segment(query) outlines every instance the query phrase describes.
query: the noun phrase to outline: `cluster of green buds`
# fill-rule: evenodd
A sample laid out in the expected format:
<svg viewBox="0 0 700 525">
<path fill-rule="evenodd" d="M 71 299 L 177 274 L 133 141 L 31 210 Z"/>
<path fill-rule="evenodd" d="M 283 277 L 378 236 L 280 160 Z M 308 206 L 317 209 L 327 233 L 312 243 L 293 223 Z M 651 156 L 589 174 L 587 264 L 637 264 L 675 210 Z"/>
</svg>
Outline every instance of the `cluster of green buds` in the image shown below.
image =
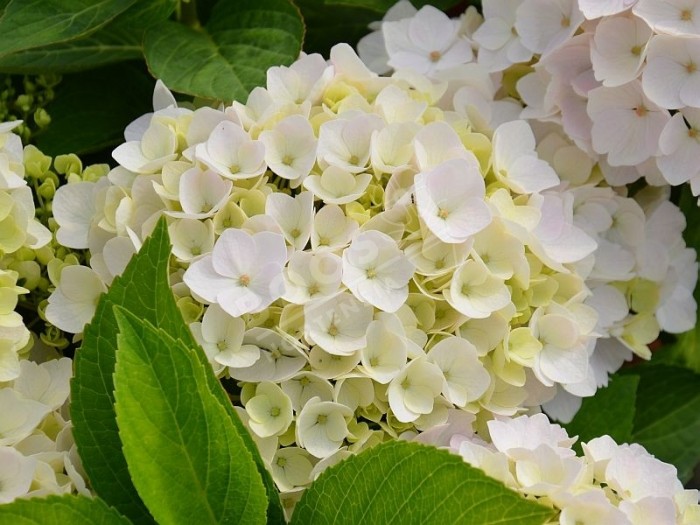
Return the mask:
<svg viewBox="0 0 700 525">
<path fill-rule="evenodd" d="M 60 351 L 71 343 L 63 332 L 46 321 L 44 313 L 47 303 L 47 299 L 57 285 L 61 271 L 65 266 L 87 264 L 86 253 L 82 250 L 74 250 L 60 245 L 56 239 L 55 232 L 58 226 L 53 216 L 53 199 L 57 188 L 62 185 L 87 181 L 94 182 L 107 174 L 109 167 L 105 164 L 98 164 L 85 167 L 79 157 L 72 154 L 49 157 L 33 145 L 24 146 L 23 155 L 24 178 L 32 193 L 36 219 L 51 232 L 50 240 L 41 247 L 35 248 L 24 246 L 12 252 L 5 251 L 0 262 L 0 267 L 17 273 L 17 283 L 29 292 L 19 297 L 18 309 L 22 314 L 28 327 L 45 344 Z"/>
<path fill-rule="evenodd" d="M 0 122 L 20 120 L 24 121 L 13 131 L 21 137 L 24 143 L 29 142 L 34 134 L 48 126 L 51 119 L 45 108 L 53 100 L 55 93 L 55 88 L 61 80 L 61 76 L 54 74 L 46 74 L 42 75 L 0 75 Z"/>
</svg>

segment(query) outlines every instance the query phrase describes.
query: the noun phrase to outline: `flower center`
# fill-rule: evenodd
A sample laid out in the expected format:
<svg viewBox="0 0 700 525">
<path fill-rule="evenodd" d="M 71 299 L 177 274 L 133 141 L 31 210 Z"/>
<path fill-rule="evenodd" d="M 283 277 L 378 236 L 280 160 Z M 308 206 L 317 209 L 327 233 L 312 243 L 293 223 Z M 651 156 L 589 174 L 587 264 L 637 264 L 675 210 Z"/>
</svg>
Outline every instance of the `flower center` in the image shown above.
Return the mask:
<svg viewBox="0 0 700 525">
<path fill-rule="evenodd" d="M 638 117 L 645 117 L 648 113 L 648 109 L 643 106 L 639 106 L 634 108 L 633 109 L 635 113 Z"/>
<path fill-rule="evenodd" d="M 299 237 L 301 233 L 301 232 L 298 228 L 294 228 L 290 233 L 292 237 L 293 238 L 295 239 Z"/>
<path fill-rule="evenodd" d="M 449 216 L 449 211 L 441 208 L 438 211 L 438 217 L 444 220 L 448 218 Z"/>
<path fill-rule="evenodd" d="M 327 419 L 327 415 L 322 414 L 320 415 L 319 415 L 317 419 L 317 423 L 320 425 L 324 425 L 326 423 Z"/>
<path fill-rule="evenodd" d="M 328 329 L 328 334 L 333 337 L 336 337 L 339 333 L 337 326 L 333 323 L 332 322 Z"/>
<path fill-rule="evenodd" d="M 248 287 L 251 281 L 250 275 L 244 274 L 239 277 L 239 284 L 244 287 Z"/>
<path fill-rule="evenodd" d="M 282 164 L 286 166 L 291 166 L 292 162 L 293 164 L 294 158 L 290 155 L 286 155 L 282 160 Z"/>
<path fill-rule="evenodd" d="M 227 349 L 227 342 L 225 339 L 221 339 L 223 340 L 218 341 L 216 347 L 217 345 L 218 350 L 222 352 Z"/>
<path fill-rule="evenodd" d="M 377 272 L 375 268 L 369 268 L 366 270 L 366 274 L 368 279 L 372 279 L 376 278 L 377 274 Z"/>
<path fill-rule="evenodd" d="M 433 51 L 429 53 L 429 58 L 432 62 L 436 62 L 439 61 L 442 55 L 439 51 Z"/>
<path fill-rule="evenodd" d="M 636 45 L 632 47 L 630 51 L 634 56 L 639 56 L 641 55 L 642 47 L 643 46 L 637 45 Z"/>
<path fill-rule="evenodd" d="M 561 27 L 565 27 L 566 28 L 570 27 L 571 23 L 570 18 L 565 16 L 561 18 Z"/>
<path fill-rule="evenodd" d="M 240 166 L 236 164 L 233 164 L 229 166 L 229 171 L 232 173 L 238 173 L 240 170 Z"/>
<path fill-rule="evenodd" d="M 278 417 L 280 414 L 280 408 L 278 407 L 272 407 L 269 413 L 271 417 Z"/>
<path fill-rule="evenodd" d="M 691 74 L 697 71 L 697 65 L 693 62 L 692 61 L 685 64 L 685 68 L 688 73 Z"/>
<path fill-rule="evenodd" d="M 680 15 L 680 19 L 683 21 L 691 21 L 692 19 L 692 10 L 686 9 L 685 9 L 681 11 Z"/>
</svg>

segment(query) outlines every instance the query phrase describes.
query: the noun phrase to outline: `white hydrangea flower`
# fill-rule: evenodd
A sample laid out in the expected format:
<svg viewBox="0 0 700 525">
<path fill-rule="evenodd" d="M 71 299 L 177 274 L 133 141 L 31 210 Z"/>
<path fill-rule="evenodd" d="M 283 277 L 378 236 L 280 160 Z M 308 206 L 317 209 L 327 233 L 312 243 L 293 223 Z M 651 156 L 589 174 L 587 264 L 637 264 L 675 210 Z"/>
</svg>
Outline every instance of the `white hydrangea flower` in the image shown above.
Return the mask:
<svg viewBox="0 0 700 525">
<path fill-rule="evenodd" d="M 693 0 L 639 0 L 633 9 L 634 15 L 641 18 L 657 33 L 681 36 L 700 36 L 700 5 Z"/>
<path fill-rule="evenodd" d="M 667 109 L 679 109 L 686 106 L 700 107 L 700 96 L 697 91 L 700 84 L 700 43 L 697 39 L 685 38 L 663 35 L 656 35 L 650 41 L 647 52 L 647 63 L 642 76 L 642 85 L 645 95 L 654 103 Z"/>
<path fill-rule="evenodd" d="M 608 153 L 607 161 L 611 166 L 636 165 L 655 155 L 658 147 L 659 136 L 670 117 L 667 111 L 653 103 L 644 93 L 639 81 L 633 81 L 625 85 L 613 88 L 601 87 L 591 90 L 588 94 L 589 98 L 587 111 L 593 122 L 592 133 L 593 148 L 598 154 Z"/>
<path fill-rule="evenodd" d="M 324 458 L 329 456 L 340 448 L 343 441 L 349 434 L 348 423 L 352 417 L 352 411 L 347 407 L 341 404 L 329 401 L 323 401 L 315 397 L 305 403 L 297 417 L 296 434 L 297 443 L 302 446 L 312 455 L 318 458 Z"/>
<path fill-rule="evenodd" d="M 0 402 L 3 407 L 3 417 L 0 421 L 0 446 L 14 445 L 29 436 L 51 410 L 51 408 L 43 403 L 31 399 L 27 399 L 22 396 L 12 388 L 0 388 Z"/>
<path fill-rule="evenodd" d="M 624 11 L 630 8 L 636 4 L 637 0 L 578 0 L 579 7 L 585 17 L 590 20 L 602 17 L 615 15 Z"/>
<path fill-rule="evenodd" d="M 307 359 L 299 349 L 275 331 L 263 328 L 255 327 L 246 331 L 241 342 L 241 348 L 250 355 L 255 353 L 259 356 L 250 367 L 229 367 L 229 373 L 232 378 L 242 381 L 251 382 L 271 381 L 277 383 L 289 380 L 299 372 L 307 363 Z"/>
<path fill-rule="evenodd" d="M 318 345 L 328 353 L 340 355 L 348 355 L 362 348 L 366 343 L 366 331 L 373 317 L 373 310 L 372 306 L 357 299 L 351 294 L 344 292 L 330 298 L 307 302 L 304 306 L 304 315 L 305 319 L 304 330 L 305 337 L 308 341 Z"/>
<path fill-rule="evenodd" d="M 309 192 L 302 192 L 293 197 L 280 193 L 273 193 L 267 197 L 265 204 L 265 213 L 274 219 L 288 242 L 297 250 L 303 250 L 310 238 L 313 218 L 313 194 Z"/>
<path fill-rule="evenodd" d="M 323 206 L 315 215 L 312 229 L 311 240 L 311 246 L 314 251 L 321 250 L 337 250 L 343 248 L 349 244 L 351 239 L 359 227 L 358 223 L 352 219 L 346 216 L 342 209 L 338 206 L 334 204 Z"/>
<path fill-rule="evenodd" d="M 99 298 L 107 289 L 105 285 L 96 272 L 90 268 L 77 265 L 64 267 L 60 275 L 60 280 L 56 289 L 49 298 L 45 313 L 48 320 L 55 326 L 69 333 L 81 333 L 84 327 L 92 318 L 95 312 Z"/>
<path fill-rule="evenodd" d="M 255 395 L 245 403 L 245 408 L 250 418 L 248 424 L 255 434 L 262 438 L 281 435 L 288 429 L 293 419 L 292 403 L 288 396 L 274 382 L 261 382 L 256 386 Z"/>
<path fill-rule="evenodd" d="M 311 300 L 334 295 L 340 288 L 342 276 L 342 259 L 335 254 L 327 252 L 310 252 L 298 251 L 293 253 L 284 272 L 286 291 L 282 298 L 294 304 L 304 304 Z"/>
<path fill-rule="evenodd" d="M 265 147 L 263 143 L 257 140 L 253 140 L 239 125 L 234 122 L 226 120 L 218 124 L 205 143 L 198 144 L 195 151 L 195 157 L 221 176 L 233 180 L 253 178 L 262 174 L 266 168 L 265 159 Z"/>
<path fill-rule="evenodd" d="M 24 456 L 15 449 L 7 446 L 0 446 L 0 463 L 3 467 L 0 471 L 0 504 L 10 503 L 16 499 L 24 496 L 29 492 L 35 473 L 37 461 L 35 458 Z"/>
<path fill-rule="evenodd" d="M 300 115 L 291 115 L 279 121 L 273 129 L 263 131 L 258 138 L 265 145 L 265 162 L 274 173 L 283 178 L 294 181 L 305 178 L 311 171 L 316 160 L 316 151 L 317 141 L 312 127 L 308 120 Z"/>
<path fill-rule="evenodd" d="M 408 259 L 398 247 L 395 241 L 385 234 L 378 231 L 365 231 L 356 236 L 348 249 L 343 252 L 343 272 L 342 281 L 358 299 L 387 312 L 396 312 L 408 297 L 408 283 L 415 269 Z"/>
<path fill-rule="evenodd" d="M 535 138 L 529 125 L 524 121 L 514 121 L 503 124 L 496 129 L 493 138 L 493 169 L 497 177 L 513 191 L 517 193 L 535 193 L 551 188 L 560 183 L 559 178 L 548 163 L 538 158 L 535 149 Z"/>
<path fill-rule="evenodd" d="M 441 370 L 438 366 L 430 362 L 424 357 L 413 359 L 389 384 L 387 394 L 391 410 L 398 420 L 402 422 L 413 422 L 422 414 L 428 414 L 432 412 L 435 400 L 443 390 L 445 380 Z"/>
<path fill-rule="evenodd" d="M 517 9 L 515 27 L 523 45 L 532 52 L 545 56 L 550 53 L 574 35 L 580 25 L 584 20 L 583 15 L 579 9 L 577 0 L 524 0 Z"/>
<path fill-rule="evenodd" d="M 120 165 L 133 172 L 146 174 L 158 172 L 166 163 L 177 158 L 177 151 L 178 141 L 173 129 L 164 122 L 162 117 L 157 116 L 151 119 L 148 126 L 140 137 L 135 140 L 130 140 L 116 148 L 113 152 L 112 156 Z"/>
<path fill-rule="evenodd" d="M 366 334 L 366 346 L 360 352 L 363 371 L 368 377 L 382 384 L 388 383 L 401 372 L 407 363 L 409 342 L 398 334 L 386 323 L 376 319 L 369 324 Z"/>
<path fill-rule="evenodd" d="M 442 372 L 445 379 L 443 394 L 447 400 L 459 407 L 463 407 L 468 403 L 475 401 L 488 389 L 491 381 L 491 376 L 478 359 L 476 348 L 468 341 L 460 337 L 449 337 L 441 341 L 432 348 L 428 354 L 428 360 L 438 366 Z"/>
<path fill-rule="evenodd" d="M 473 259 L 469 259 L 456 269 L 451 281 L 449 289 L 443 290 L 443 294 L 450 305 L 459 312 L 470 318 L 479 319 L 487 318 L 493 313 L 505 307 L 511 303 L 511 297 L 504 280 L 492 274 L 482 262 Z"/>
<path fill-rule="evenodd" d="M 418 174 L 415 179 L 415 192 L 416 204 L 421 218 L 429 229 L 444 243 L 462 243 L 491 223 L 491 214 L 484 201 L 485 185 L 477 164 L 459 159 L 455 159 L 446 162 L 429 171 Z"/>
<path fill-rule="evenodd" d="M 244 314 L 262 311 L 284 293 L 282 270 L 287 258 L 287 253 L 283 237 L 278 234 L 267 232 L 256 233 L 252 235 L 242 230 L 228 229 L 218 239 L 211 253 L 192 263 L 185 273 L 183 279 L 193 292 L 208 302 L 218 304 L 231 316 L 238 317 Z"/>
<path fill-rule="evenodd" d="M 647 46 L 652 36 L 652 31 L 641 19 L 618 16 L 603 19 L 596 27 L 593 41 L 591 47 L 591 61 L 596 79 L 602 82 L 604 86 L 611 87 L 620 86 L 637 78 L 641 71 L 647 52 Z"/>
<path fill-rule="evenodd" d="M 478 63 L 484 65 L 492 72 L 504 70 L 514 63 L 527 62 L 532 58 L 532 51 L 525 47 L 518 32 L 515 28 L 517 7 L 521 4 L 521 0 L 483 0 L 483 7 L 484 23 L 475 32 L 473 36 L 474 41 L 479 45 L 478 56 Z"/>
<path fill-rule="evenodd" d="M 411 17 L 395 21 L 387 21 L 382 24 L 382 31 L 389 59 L 387 64 L 395 69 L 409 68 L 429 76 L 435 72 L 472 61 L 473 53 L 469 41 L 460 35 L 460 24 L 458 20 L 453 20 L 433 6 L 425 5 Z"/>
<path fill-rule="evenodd" d="M 370 156 L 371 133 L 384 127 L 384 123 L 379 116 L 368 114 L 358 114 L 349 118 L 332 120 L 325 122 L 320 126 L 319 133 L 317 156 L 320 167 L 324 169 L 331 165 L 348 172 L 357 174 L 366 170 Z"/>
</svg>

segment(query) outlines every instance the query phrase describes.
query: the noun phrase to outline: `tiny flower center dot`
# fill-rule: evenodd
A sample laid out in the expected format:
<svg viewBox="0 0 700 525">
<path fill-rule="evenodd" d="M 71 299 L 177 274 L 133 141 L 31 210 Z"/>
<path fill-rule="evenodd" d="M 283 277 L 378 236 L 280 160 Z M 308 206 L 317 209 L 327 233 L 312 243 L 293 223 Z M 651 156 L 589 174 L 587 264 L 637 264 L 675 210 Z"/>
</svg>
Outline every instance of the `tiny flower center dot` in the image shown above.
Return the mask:
<svg viewBox="0 0 700 525">
<path fill-rule="evenodd" d="M 375 357 L 370 358 L 369 362 L 372 367 L 376 367 L 379 363 L 379 359 L 375 356 Z"/>
<path fill-rule="evenodd" d="M 645 117 L 648 113 L 648 109 L 643 106 L 639 106 L 634 108 L 633 109 L 635 113 L 638 117 Z"/>
<path fill-rule="evenodd" d="M 570 27 L 571 23 L 570 18 L 568 17 L 562 17 L 561 22 L 561 27 Z"/>
<path fill-rule="evenodd" d="M 297 238 L 301 235 L 301 231 L 297 228 L 294 228 L 290 233 L 292 237 L 296 239 Z"/>
<path fill-rule="evenodd" d="M 377 274 L 377 272 L 375 268 L 369 268 L 366 270 L 366 274 L 368 279 L 372 279 L 376 278 Z"/>
<path fill-rule="evenodd" d="M 240 170 L 240 166 L 235 164 L 232 165 L 228 167 L 231 173 L 238 173 Z"/>
<path fill-rule="evenodd" d="M 632 47 L 630 51 L 634 56 L 640 56 L 642 51 L 642 47 L 638 45 L 636 45 Z"/>
<path fill-rule="evenodd" d="M 281 412 L 279 407 L 272 407 L 269 413 L 271 417 L 277 417 L 280 415 L 280 411 Z"/>
<path fill-rule="evenodd" d="M 317 283 L 314 283 L 308 287 L 308 292 L 310 296 L 315 295 L 319 293 L 320 291 L 320 289 Z"/>
<path fill-rule="evenodd" d="M 289 166 L 293 163 L 294 159 L 291 155 L 286 155 L 282 160 L 282 164 L 286 166 Z"/>
<path fill-rule="evenodd" d="M 689 137 L 694 139 L 698 138 L 698 130 L 694 129 L 695 128 L 690 128 L 688 131 L 688 135 Z"/>
<path fill-rule="evenodd" d="M 299 381 L 300 385 L 303 387 L 309 386 L 308 385 L 312 382 L 306 377 L 302 377 Z"/>
<path fill-rule="evenodd" d="M 466 284 L 464 284 L 461 289 L 461 294 L 466 296 L 469 295 L 470 291 L 470 287 Z"/>
<path fill-rule="evenodd" d="M 320 237 L 318 241 L 319 246 L 328 246 L 330 243 L 329 239 L 325 237 Z"/>
<path fill-rule="evenodd" d="M 191 252 L 193 256 L 196 256 L 201 254 L 201 248 L 198 246 L 194 246 L 191 248 Z"/>
<path fill-rule="evenodd" d="M 216 347 L 217 345 L 218 350 L 223 352 L 227 347 L 227 342 L 224 338 L 223 340 L 218 341 Z"/>
<path fill-rule="evenodd" d="M 337 336 L 339 333 L 337 326 L 333 323 L 332 322 L 328 329 L 328 334 L 333 337 Z"/>
<path fill-rule="evenodd" d="M 693 16 L 692 10 L 686 9 L 681 11 L 680 18 L 683 21 L 691 21 L 692 19 L 692 14 Z"/>
<path fill-rule="evenodd" d="M 280 457 L 276 460 L 276 464 L 281 467 L 283 467 L 285 466 L 287 461 L 286 458 Z"/>
<path fill-rule="evenodd" d="M 448 218 L 449 216 L 449 211 L 441 208 L 441 209 L 438 210 L 438 217 L 444 220 Z"/>
<path fill-rule="evenodd" d="M 685 66 L 686 71 L 690 74 L 695 73 L 693 72 L 697 71 L 697 65 L 693 62 L 692 61 L 688 63 Z"/>
<path fill-rule="evenodd" d="M 349 159 L 349 163 L 353 165 L 356 165 L 359 161 L 359 160 L 358 156 L 354 155 L 352 155 Z"/>
<path fill-rule="evenodd" d="M 322 414 L 318 416 L 317 421 L 318 424 L 323 425 L 326 423 L 327 419 L 327 415 Z"/>
<path fill-rule="evenodd" d="M 432 51 L 431 53 L 430 51 L 429 57 L 432 62 L 436 62 L 439 61 L 442 55 L 439 51 Z"/>
<path fill-rule="evenodd" d="M 244 287 L 246 287 L 250 285 L 251 279 L 249 275 L 245 274 L 244 274 L 239 277 L 239 284 Z"/>
</svg>

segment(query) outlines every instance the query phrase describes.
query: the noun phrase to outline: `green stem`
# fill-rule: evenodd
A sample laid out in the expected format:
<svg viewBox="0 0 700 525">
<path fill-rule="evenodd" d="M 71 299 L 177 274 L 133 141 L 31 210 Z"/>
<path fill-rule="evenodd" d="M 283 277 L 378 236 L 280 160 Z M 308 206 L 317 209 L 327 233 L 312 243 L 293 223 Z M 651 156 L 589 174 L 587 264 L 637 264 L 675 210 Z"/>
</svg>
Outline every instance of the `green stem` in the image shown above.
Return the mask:
<svg viewBox="0 0 700 525">
<path fill-rule="evenodd" d="M 196 0 L 182 0 L 178 3 L 177 14 L 177 20 L 183 24 L 194 29 L 199 29 L 202 27 L 197 14 Z"/>
</svg>

